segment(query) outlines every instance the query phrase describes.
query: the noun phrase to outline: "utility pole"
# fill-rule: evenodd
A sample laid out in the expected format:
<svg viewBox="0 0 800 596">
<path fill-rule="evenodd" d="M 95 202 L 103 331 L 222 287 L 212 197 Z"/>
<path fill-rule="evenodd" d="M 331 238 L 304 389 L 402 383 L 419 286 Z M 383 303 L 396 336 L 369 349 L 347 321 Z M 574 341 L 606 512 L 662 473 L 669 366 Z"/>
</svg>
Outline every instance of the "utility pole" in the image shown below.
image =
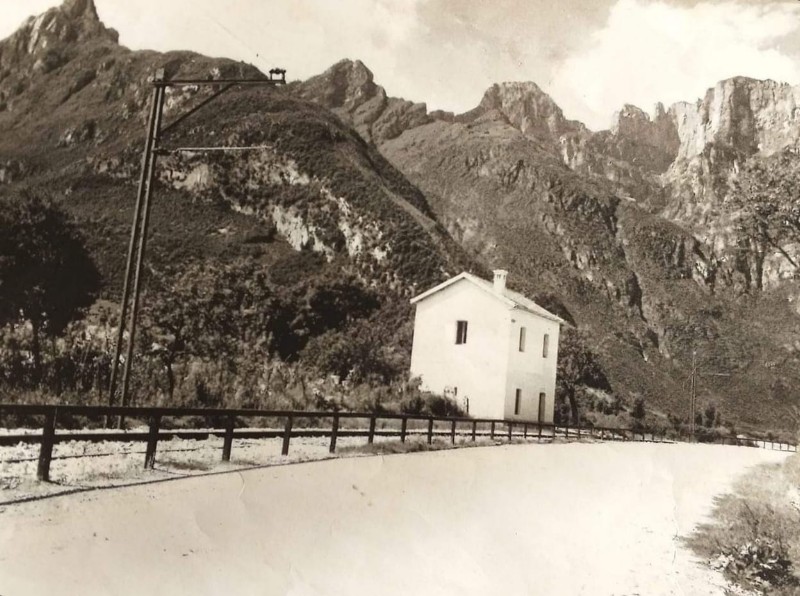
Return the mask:
<svg viewBox="0 0 800 596">
<path fill-rule="evenodd" d="M 696 349 L 692 351 L 692 363 L 690 377 L 689 413 L 690 419 L 689 423 L 691 436 L 692 441 L 696 440 L 696 425 L 697 403 L 697 391 L 698 377 L 731 377 L 730 373 L 712 372 L 698 372 L 697 361 L 697 353 Z M 685 388 L 685 380 L 683 386 Z"/>
<path fill-rule="evenodd" d="M 200 152 L 225 151 L 264 150 L 264 145 L 237 147 L 214 146 L 210 147 L 184 147 L 177 149 L 166 149 L 159 146 L 162 136 L 231 88 L 242 86 L 269 86 L 286 85 L 285 70 L 272 68 L 267 78 L 233 79 L 180 79 L 166 80 L 163 69 L 158 70 L 152 80 L 153 89 L 139 183 L 128 250 L 122 298 L 120 304 L 120 317 L 110 379 L 108 404 L 113 407 L 116 397 L 122 348 L 125 341 L 126 321 L 129 315 L 127 346 L 123 366 L 120 405 L 128 406 L 136 327 L 142 287 L 142 273 L 146 250 L 146 243 L 150 217 L 157 156 L 173 152 Z M 206 86 L 219 87 L 214 92 L 168 125 L 162 128 L 163 108 L 167 87 Z M 124 417 L 120 417 L 117 424 L 121 428 L 124 424 Z M 110 426 L 110 418 L 105 423 Z"/>
<path fill-rule="evenodd" d="M 696 398 L 696 350 L 692 350 L 691 386 L 690 393 L 690 429 L 692 442 L 695 440 L 695 420 Z"/>
</svg>

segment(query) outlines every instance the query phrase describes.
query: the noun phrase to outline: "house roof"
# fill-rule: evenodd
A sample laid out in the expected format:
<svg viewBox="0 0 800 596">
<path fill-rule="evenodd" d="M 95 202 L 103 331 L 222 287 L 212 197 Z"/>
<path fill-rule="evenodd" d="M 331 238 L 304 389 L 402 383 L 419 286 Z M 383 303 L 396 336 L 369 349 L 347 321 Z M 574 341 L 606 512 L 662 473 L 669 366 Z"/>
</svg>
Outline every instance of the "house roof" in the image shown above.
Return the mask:
<svg viewBox="0 0 800 596">
<path fill-rule="evenodd" d="M 442 283 L 411 299 L 411 304 L 415 304 L 440 291 L 462 280 L 466 280 L 505 304 L 511 308 L 518 308 L 540 316 L 549 320 L 560 323 L 566 323 L 563 319 L 551 313 L 528 298 L 521 294 L 507 289 L 501 294 L 495 291 L 493 283 L 471 274 L 467 272 L 462 273 Z"/>
</svg>

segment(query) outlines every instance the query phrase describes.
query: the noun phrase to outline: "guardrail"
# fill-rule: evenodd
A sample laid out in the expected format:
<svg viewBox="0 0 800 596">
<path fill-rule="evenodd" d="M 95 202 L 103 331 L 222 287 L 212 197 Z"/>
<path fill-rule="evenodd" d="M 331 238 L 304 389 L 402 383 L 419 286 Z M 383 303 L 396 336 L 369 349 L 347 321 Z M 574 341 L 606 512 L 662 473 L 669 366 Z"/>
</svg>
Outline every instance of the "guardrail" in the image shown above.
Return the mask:
<svg viewBox="0 0 800 596">
<path fill-rule="evenodd" d="M 49 481 L 54 444 L 68 441 L 107 441 L 146 442 L 144 467 L 154 468 L 158 441 L 177 437 L 201 440 L 214 436 L 223 438 L 221 461 L 230 461 L 234 439 L 282 438 L 282 455 L 288 455 L 292 437 L 330 437 L 329 452 L 335 453 L 339 437 L 367 437 L 367 444 L 372 444 L 376 436 L 398 436 L 403 443 L 410 436 L 424 436 L 430 445 L 435 437 L 447 436 L 453 445 L 457 436 L 467 436 L 473 443 L 479 436 L 492 439 L 552 441 L 556 438 L 659 442 L 669 441 L 664 432 L 624 428 L 559 425 L 535 421 L 379 413 L 314 411 L 194 408 L 0 404 L 0 415 L 42 416 L 44 420 L 41 434 L 0 435 L 0 445 L 12 445 L 20 443 L 41 443 L 37 472 L 38 480 Z M 148 431 L 74 431 L 58 432 L 59 421 L 76 417 L 109 419 L 115 416 L 148 421 Z M 200 417 L 215 421 L 211 430 L 161 430 L 163 418 Z M 744 439 L 731 437 L 726 439 L 725 444 L 746 445 L 790 451 L 797 451 L 796 445 L 759 439 Z M 238 419 L 281 419 L 284 428 L 236 429 Z M 330 428 L 296 427 L 297 420 L 330 420 Z M 368 421 L 368 428 L 341 428 L 341 421 L 354 419 Z M 392 428 L 378 428 L 379 421 L 395 424 Z M 411 428 L 409 423 L 421 423 L 422 428 Z"/>
</svg>

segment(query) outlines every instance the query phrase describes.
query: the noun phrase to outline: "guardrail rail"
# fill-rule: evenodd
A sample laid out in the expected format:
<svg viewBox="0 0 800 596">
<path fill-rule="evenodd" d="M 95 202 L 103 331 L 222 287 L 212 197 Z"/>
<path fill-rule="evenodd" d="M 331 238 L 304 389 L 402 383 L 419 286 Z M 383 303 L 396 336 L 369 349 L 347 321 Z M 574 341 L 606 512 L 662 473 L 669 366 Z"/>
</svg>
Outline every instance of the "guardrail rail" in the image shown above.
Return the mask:
<svg viewBox="0 0 800 596">
<path fill-rule="evenodd" d="M 432 444 L 434 437 L 446 437 L 454 445 L 458 435 L 474 443 L 480 437 L 487 437 L 491 440 L 521 440 L 551 441 L 557 438 L 581 440 L 672 442 L 663 431 L 547 423 L 536 421 L 363 412 L 147 407 L 47 405 L 0 404 L 0 416 L 43 417 L 42 433 L 0 435 L 0 445 L 14 445 L 20 443 L 40 443 L 37 473 L 38 480 L 49 481 L 54 444 L 68 441 L 107 441 L 146 442 L 144 468 L 154 468 L 158 442 L 176 437 L 201 440 L 214 436 L 223 438 L 221 461 L 230 461 L 234 439 L 282 438 L 282 456 L 288 456 L 292 437 L 329 437 L 329 453 L 335 453 L 339 437 L 366 437 L 368 444 L 372 444 L 376 436 L 397 437 L 404 443 L 409 436 L 424 436 L 428 444 Z M 114 416 L 147 421 L 148 431 L 72 430 L 59 430 L 59 420 L 79 418 L 102 418 L 109 421 Z M 161 429 L 164 418 L 202 417 L 213 421 L 213 428 L 206 430 L 189 430 Z M 723 444 L 755 446 L 797 452 L 796 444 L 754 438 L 722 437 Z M 241 419 L 274 419 L 283 421 L 283 428 L 236 429 Z M 367 428 L 342 428 L 341 421 L 353 419 L 367 421 Z M 329 427 L 296 426 L 298 420 L 318 421 L 329 420 Z M 421 428 L 411 428 L 408 423 L 423 423 Z M 378 421 L 385 423 L 383 427 L 378 427 Z"/>
</svg>

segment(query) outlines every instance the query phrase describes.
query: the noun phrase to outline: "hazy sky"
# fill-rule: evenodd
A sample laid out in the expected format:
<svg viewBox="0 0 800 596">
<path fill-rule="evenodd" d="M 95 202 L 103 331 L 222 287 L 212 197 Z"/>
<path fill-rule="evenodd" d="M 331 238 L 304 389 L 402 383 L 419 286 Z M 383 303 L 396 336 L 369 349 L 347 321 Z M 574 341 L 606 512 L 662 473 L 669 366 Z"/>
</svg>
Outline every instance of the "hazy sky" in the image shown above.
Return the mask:
<svg viewBox="0 0 800 596">
<path fill-rule="evenodd" d="M 244 60 L 265 69 L 275 66 L 285 67 L 291 80 L 318 74 L 341 58 L 362 59 L 389 94 L 427 103 L 429 108 L 465 111 L 477 105 L 485 89 L 495 82 L 532 80 L 550 94 L 571 118 L 582 120 L 593 130 L 607 127 L 612 113 L 628 102 L 650 111 L 657 101 L 695 100 L 718 80 L 739 74 L 800 84 L 800 3 L 796 0 L 699 1 L 687 0 L 95 0 L 102 21 L 119 31 L 121 43 L 133 49 L 186 49 Z M 60 2 L 52 0 L 0 0 L 0 38 L 10 34 L 26 18 Z"/>
</svg>

